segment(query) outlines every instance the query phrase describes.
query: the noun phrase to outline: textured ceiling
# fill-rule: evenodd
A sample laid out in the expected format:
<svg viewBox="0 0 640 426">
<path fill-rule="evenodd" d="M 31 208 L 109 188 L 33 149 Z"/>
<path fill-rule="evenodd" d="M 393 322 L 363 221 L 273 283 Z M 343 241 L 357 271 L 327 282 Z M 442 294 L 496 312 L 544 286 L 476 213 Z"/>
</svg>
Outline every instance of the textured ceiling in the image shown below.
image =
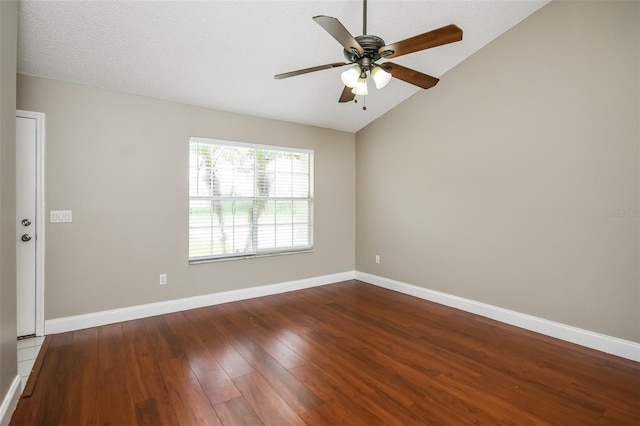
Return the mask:
<svg viewBox="0 0 640 426">
<path fill-rule="evenodd" d="M 275 74 L 344 60 L 341 46 L 311 18 L 317 15 L 335 16 L 355 36 L 362 34 L 362 4 L 360 0 L 336 1 L 240 1 L 127 1 L 62 1 L 20 0 L 18 67 L 20 73 L 121 91 L 221 110 L 355 132 L 421 89 L 395 79 L 381 91 L 371 87 L 366 100 L 367 111 L 361 110 L 362 102 L 343 104 L 337 102 L 342 89 L 340 74 L 346 67 L 316 72 L 281 80 L 273 79 Z M 464 30 L 463 41 L 396 58 L 394 62 L 438 77 L 543 6 L 548 0 L 522 1 L 451 0 L 435 1 L 369 0 L 367 32 L 382 37 L 388 44 L 453 23 Z M 447 83 L 445 75 L 439 85 L 429 90 L 437 90 Z"/>
</svg>

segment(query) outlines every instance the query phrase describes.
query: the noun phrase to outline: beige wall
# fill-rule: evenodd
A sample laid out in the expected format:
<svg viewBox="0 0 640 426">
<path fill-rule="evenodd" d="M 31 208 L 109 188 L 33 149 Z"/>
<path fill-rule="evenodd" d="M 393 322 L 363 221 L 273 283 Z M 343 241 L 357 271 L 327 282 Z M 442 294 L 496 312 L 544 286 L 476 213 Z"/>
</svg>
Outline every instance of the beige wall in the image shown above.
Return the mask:
<svg viewBox="0 0 640 426">
<path fill-rule="evenodd" d="M 18 108 L 46 113 L 46 210 L 73 210 L 73 224 L 46 224 L 45 317 L 49 319 L 192 296 L 301 279 L 353 270 L 355 262 L 355 134 L 239 115 L 39 78 L 18 75 Z M 315 251 L 311 253 L 193 265 L 188 265 L 188 136 L 196 136 L 315 149 Z M 168 273 L 168 285 L 159 286 L 159 273 Z"/>
<path fill-rule="evenodd" d="M 357 210 L 356 270 L 413 284 L 632 341 L 640 341 L 639 227 L 639 188 L 639 2 L 552 2 L 448 73 L 434 89 L 421 92 L 356 134 Z M 375 254 L 381 255 L 381 264 L 374 263 Z M 623 217 L 607 217 L 609 212 Z"/>
<path fill-rule="evenodd" d="M 47 224 L 46 319 L 311 277 L 356 269 L 622 338 L 640 341 L 639 228 L 636 216 L 608 217 L 606 213 L 639 209 L 639 27 L 638 2 L 553 2 L 450 72 L 436 88 L 418 94 L 357 134 L 352 134 L 238 115 L 33 77 L 18 76 L 18 108 L 47 113 L 46 210 L 73 210 L 73 224 Z M 191 135 L 316 149 L 315 253 L 188 266 L 187 261 L 187 139 Z M 170 285 L 158 286 L 158 273 L 168 273 Z M 374 264 L 374 254 L 382 255 L 382 264 Z"/>
<path fill-rule="evenodd" d="M 5 399 L 8 390 L 17 373 L 16 340 L 15 243 L 15 125 L 16 93 L 16 56 L 18 3 L 13 1 L 0 1 L 0 183 L 0 344 L 0 403 Z"/>
</svg>

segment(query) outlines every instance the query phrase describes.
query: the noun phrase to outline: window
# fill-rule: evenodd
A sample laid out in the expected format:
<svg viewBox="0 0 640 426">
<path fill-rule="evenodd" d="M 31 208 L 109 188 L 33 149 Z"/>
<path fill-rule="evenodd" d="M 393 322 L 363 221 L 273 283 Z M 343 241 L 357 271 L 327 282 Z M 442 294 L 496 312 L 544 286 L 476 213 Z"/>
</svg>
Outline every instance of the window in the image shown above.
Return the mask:
<svg viewBox="0 0 640 426">
<path fill-rule="evenodd" d="M 313 151 L 223 141 L 203 138 L 191 137 L 189 160 L 189 261 L 193 263 L 214 259 L 235 258 L 311 250 L 313 245 Z"/>
</svg>

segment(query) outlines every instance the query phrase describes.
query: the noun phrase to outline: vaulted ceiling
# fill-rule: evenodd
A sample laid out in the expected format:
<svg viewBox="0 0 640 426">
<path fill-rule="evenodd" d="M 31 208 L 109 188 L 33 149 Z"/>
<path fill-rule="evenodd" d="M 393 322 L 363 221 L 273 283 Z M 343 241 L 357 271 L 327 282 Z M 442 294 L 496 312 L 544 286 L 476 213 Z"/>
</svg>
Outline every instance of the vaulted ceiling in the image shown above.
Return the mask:
<svg viewBox="0 0 640 426">
<path fill-rule="evenodd" d="M 362 1 L 301 1 L 268 0 L 256 1 L 182 1 L 58 1 L 20 0 L 18 72 L 26 74 L 142 95 L 221 110 L 353 132 L 357 131 L 421 89 L 396 79 L 381 90 L 370 88 L 366 101 L 366 111 L 362 110 L 363 102 L 341 104 L 337 102 L 343 87 L 339 76 L 347 67 L 316 72 L 281 80 L 273 79 L 275 74 L 344 60 L 341 46 L 311 18 L 317 15 L 335 16 L 355 36 L 362 34 Z M 369 0 L 367 32 L 383 38 L 388 44 L 453 23 L 464 30 L 463 41 L 399 57 L 394 62 L 442 79 L 434 91 L 447 84 L 446 72 L 546 4 L 548 0 L 518 1 L 480 0 L 389 1 Z"/>
</svg>

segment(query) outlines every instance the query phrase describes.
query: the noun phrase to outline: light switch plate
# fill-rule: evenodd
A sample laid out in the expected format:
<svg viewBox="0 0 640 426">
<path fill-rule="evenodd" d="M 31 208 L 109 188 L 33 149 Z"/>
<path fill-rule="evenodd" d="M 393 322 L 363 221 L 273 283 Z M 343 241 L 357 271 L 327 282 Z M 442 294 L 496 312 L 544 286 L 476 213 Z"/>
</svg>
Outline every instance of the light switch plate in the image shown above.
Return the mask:
<svg viewBox="0 0 640 426">
<path fill-rule="evenodd" d="M 50 211 L 50 222 L 53 223 L 71 223 L 72 221 L 72 211 Z"/>
</svg>

